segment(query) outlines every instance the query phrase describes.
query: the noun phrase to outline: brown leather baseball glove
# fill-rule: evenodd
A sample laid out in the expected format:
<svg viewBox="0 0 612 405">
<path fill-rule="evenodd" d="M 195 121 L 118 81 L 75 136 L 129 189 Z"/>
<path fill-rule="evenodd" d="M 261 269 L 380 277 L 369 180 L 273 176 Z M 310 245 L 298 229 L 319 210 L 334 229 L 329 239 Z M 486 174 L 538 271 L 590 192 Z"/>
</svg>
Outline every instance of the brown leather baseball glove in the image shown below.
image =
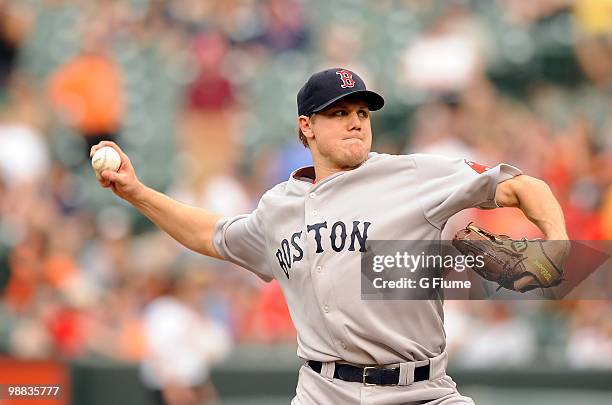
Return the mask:
<svg viewBox="0 0 612 405">
<path fill-rule="evenodd" d="M 569 242 L 561 241 L 528 240 L 524 238 L 520 240 L 514 240 L 506 236 L 493 233 L 470 223 L 467 227 L 457 232 L 452 242 L 453 246 L 465 256 L 481 257 L 482 266 L 475 265 L 472 269 L 485 279 L 499 284 L 498 290 L 502 287 L 516 291 L 525 292 L 537 288 L 547 288 L 559 285 L 563 279 L 563 273 L 562 264 L 569 252 Z"/>
</svg>

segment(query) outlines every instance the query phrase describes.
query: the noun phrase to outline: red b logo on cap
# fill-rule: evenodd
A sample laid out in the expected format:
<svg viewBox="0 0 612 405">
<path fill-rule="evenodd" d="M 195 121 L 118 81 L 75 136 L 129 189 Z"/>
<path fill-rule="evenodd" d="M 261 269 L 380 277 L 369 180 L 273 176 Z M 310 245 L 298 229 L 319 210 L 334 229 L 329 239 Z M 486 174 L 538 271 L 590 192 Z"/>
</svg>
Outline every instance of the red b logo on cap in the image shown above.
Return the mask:
<svg viewBox="0 0 612 405">
<path fill-rule="evenodd" d="M 340 88 L 352 88 L 355 86 L 355 82 L 350 71 L 343 69 L 335 72 L 337 73 L 335 74 L 339 75 L 343 83 Z"/>
</svg>

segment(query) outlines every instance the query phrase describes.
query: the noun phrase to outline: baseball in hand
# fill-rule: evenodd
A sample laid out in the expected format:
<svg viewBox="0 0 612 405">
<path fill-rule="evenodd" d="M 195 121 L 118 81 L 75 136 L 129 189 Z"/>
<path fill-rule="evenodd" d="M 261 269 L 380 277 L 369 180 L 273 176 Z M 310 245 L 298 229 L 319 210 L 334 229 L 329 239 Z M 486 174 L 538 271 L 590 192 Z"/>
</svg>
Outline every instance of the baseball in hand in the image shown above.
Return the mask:
<svg viewBox="0 0 612 405">
<path fill-rule="evenodd" d="M 101 180 L 100 174 L 105 170 L 118 171 L 121 164 L 121 159 L 117 151 L 111 147 L 106 146 L 97 150 L 92 157 L 92 166 L 95 172 L 97 180 Z"/>
</svg>

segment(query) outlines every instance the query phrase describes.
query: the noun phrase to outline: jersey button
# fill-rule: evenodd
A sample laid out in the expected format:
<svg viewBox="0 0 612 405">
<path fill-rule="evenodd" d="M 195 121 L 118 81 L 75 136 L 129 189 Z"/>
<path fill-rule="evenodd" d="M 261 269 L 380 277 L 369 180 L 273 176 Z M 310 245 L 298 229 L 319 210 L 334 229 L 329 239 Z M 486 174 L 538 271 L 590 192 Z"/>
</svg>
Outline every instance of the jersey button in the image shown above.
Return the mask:
<svg viewBox="0 0 612 405">
<path fill-rule="evenodd" d="M 316 271 L 319 273 L 321 273 L 322 269 L 322 267 L 320 266 L 316 266 Z"/>
<path fill-rule="evenodd" d="M 318 213 L 317 210 L 313 210 L 312 213 L 313 216 L 317 216 Z"/>
<path fill-rule="evenodd" d="M 324 308 L 323 307 L 325 313 L 329 313 L 329 306 L 327 305 L 325 305 Z"/>
<path fill-rule="evenodd" d="M 310 198 L 313 199 L 316 197 L 316 193 L 315 192 L 311 192 L 309 195 Z"/>
<path fill-rule="evenodd" d="M 343 349 L 347 349 L 347 347 L 346 343 L 345 343 L 342 341 L 340 342 Z"/>
</svg>

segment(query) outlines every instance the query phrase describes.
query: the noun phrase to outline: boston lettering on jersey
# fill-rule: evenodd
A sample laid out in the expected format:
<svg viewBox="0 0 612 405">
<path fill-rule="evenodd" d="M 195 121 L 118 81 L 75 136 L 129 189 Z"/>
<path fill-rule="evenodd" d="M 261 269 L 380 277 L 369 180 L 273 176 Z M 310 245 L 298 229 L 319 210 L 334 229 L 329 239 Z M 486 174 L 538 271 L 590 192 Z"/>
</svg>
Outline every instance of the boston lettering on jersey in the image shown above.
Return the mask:
<svg viewBox="0 0 612 405">
<path fill-rule="evenodd" d="M 341 221 L 334 222 L 329 229 L 329 243 L 323 241 L 324 234 L 323 229 L 328 229 L 328 221 L 307 225 L 307 239 L 309 234 L 313 236 L 316 243 L 316 248 L 315 253 L 320 254 L 330 248 L 335 252 L 340 252 L 344 250 L 353 251 L 366 252 L 367 232 L 371 223 L 366 221 L 353 221 L 350 237 L 348 233 L 348 225 Z M 289 271 L 294 263 L 304 259 L 304 251 L 299 243 L 303 231 L 299 231 L 292 234 L 289 239 L 283 239 L 279 248 L 275 254 L 280 266 L 288 279 L 289 277 Z"/>
</svg>

